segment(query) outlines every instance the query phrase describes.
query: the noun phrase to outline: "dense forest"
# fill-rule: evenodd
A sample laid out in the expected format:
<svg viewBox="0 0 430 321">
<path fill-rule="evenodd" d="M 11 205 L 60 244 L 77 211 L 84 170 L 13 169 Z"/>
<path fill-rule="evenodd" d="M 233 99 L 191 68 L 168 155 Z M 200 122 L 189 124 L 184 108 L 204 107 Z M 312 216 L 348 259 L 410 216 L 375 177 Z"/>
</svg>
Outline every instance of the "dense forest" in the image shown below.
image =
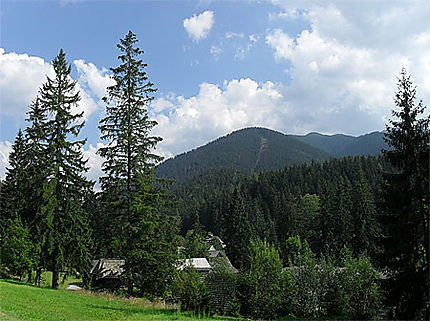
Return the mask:
<svg viewBox="0 0 430 321">
<path fill-rule="evenodd" d="M 52 271 L 52 288 L 58 289 L 60 272 L 81 275 L 87 287 L 93 288 L 90 272 L 92 259 L 113 257 L 125 260 L 119 283 L 111 290 L 118 294 L 170 301 L 200 313 L 212 313 L 257 319 L 276 319 L 282 317 L 297 319 L 429 319 L 429 117 L 422 102 L 417 100 L 415 87 L 405 69 L 400 72 L 392 117 L 384 132 L 355 137 L 342 135 L 326 136 L 314 133 L 304 136 L 289 136 L 262 128 L 243 129 L 193 151 L 163 162 L 153 151 L 162 138 L 150 135 L 156 122 L 148 118 L 148 110 L 156 88 L 148 77 L 136 36 L 131 31 L 117 44 L 119 65 L 110 69 L 115 84 L 107 88 L 106 111 L 99 124 L 101 139 L 106 144 L 97 152 L 104 158 L 100 192 L 94 192 L 94 183 L 86 178 L 87 164 L 81 151 L 85 141 L 78 137 L 83 126 L 82 115 L 73 113 L 81 98 L 75 83 L 69 76 L 72 70 L 62 49 L 52 63 L 56 77 L 48 78 L 29 107 L 26 129 L 19 131 L 12 147 L 5 180 L 1 182 L 1 273 L 18 276 L 38 285 L 43 271 Z M 207 258 L 215 268 L 206 276 L 197 273 L 192 266 L 181 267 L 185 259 Z"/>
</svg>

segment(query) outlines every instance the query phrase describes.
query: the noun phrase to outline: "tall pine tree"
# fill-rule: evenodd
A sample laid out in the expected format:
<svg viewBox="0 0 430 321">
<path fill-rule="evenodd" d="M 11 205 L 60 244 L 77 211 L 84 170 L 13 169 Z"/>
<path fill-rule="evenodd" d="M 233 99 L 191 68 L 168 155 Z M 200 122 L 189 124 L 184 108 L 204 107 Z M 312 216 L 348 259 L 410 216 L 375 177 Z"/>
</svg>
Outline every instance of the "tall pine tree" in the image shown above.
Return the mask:
<svg viewBox="0 0 430 321">
<path fill-rule="evenodd" d="M 390 274 L 389 283 L 389 302 L 394 308 L 394 318 L 405 319 L 421 318 L 425 315 L 429 319 L 429 151 L 429 124 L 430 120 L 429 116 L 418 118 L 426 111 L 422 101 L 416 102 L 416 89 L 405 69 L 402 69 L 398 83 L 397 92 L 395 96 L 395 104 L 397 108 L 392 112 L 393 118 L 386 127 L 387 132 L 385 136 L 386 141 L 392 149 L 384 151 L 384 156 L 392 166 L 392 171 L 384 173 L 383 194 L 383 211 L 382 220 L 383 234 L 382 243 L 384 252 L 382 256 L 382 263 L 387 269 Z"/>
<path fill-rule="evenodd" d="M 117 46 L 121 53 L 118 58 L 121 64 L 116 68 L 111 68 L 115 84 L 108 88 L 108 96 L 104 98 L 106 105 L 106 116 L 100 122 L 101 137 L 106 143 L 105 147 L 99 149 L 99 153 L 105 160 L 102 167 L 106 175 L 100 179 L 105 201 L 112 218 L 110 222 L 115 225 L 114 235 L 111 239 L 116 253 L 126 260 L 124 277 L 128 283 L 129 292 L 133 292 L 133 287 L 137 287 L 141 293 L 159 294 L 163 291 L 173 269 L 175 254 L 173 238 L 176 233 L 176 220 L 161 213 L 160 209 L 165 199 L 162 186 L 154 177 L 154 167 L 162 158 L 153 153 L 157 143 L 161 141 L 160 137 L 151 136 L 150 132 L 157 123 L 149 119 L 148 106 L 156 89 L 148 79 L 145 69 L 148 65 L 138 58 L 144 51 L 135 46 L 138 40 L 133 32 L 129 31 Z M 106 230 L 112 230 L 112 226 L 106 226 Z"/>
<path fill-rule="evenodd" d="M 85 140 L 70 141 L 73 137 L 77 137 L 84 124 L 81 120 L 83 113 L 73 113 L 73 109 L 77 107 L 80 98 L 79 93 L 76 89 L 76 82 L 70 78 L 71 66 L 67 63 L 64 52 L 61 48 L 58 56 L 51 62 L 55 72 L 55 76 L 52 80 L 49 76 L 39 92 L 38 109 L 40 106 L 39 116 L 45 115 L 44 119 L 38 119 L 40 126 L 39 130 L 44 133 L 47 147 L 46 170 L 43 187 L 42 203 L 38 222 L 43 228 L 41 232 L 41 246 L 43 257 L 43 265 L 53 272 L 52 288 L 58 288 L 59 272 L 67 268 L 86 273 L 90 262 L 89 249 L 89 242 L 90 238 L 86 211 L 83 209 L 83 204 L 88 196 L 92 185 L 82 174 L 87 171 L 86 162 L 83 157 L 82 150 Z"/>
</svg>

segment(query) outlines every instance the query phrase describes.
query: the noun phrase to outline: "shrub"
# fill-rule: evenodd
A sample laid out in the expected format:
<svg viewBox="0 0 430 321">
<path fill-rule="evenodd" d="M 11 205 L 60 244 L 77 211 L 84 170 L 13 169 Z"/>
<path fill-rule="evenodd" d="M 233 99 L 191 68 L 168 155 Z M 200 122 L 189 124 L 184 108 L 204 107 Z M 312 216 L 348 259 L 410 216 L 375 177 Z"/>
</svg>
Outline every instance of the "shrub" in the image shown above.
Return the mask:
<svg viewBox="0 0 430 321">
<path fill-rule="evenodd" d="M 251 242 L 251 254 L 249 258 L 250 263 L 249 270 L 242 272 L 240 278 L 240 294 L 242 305 L 242 311 L 247 315 L 253 318 L 262 319 L 273 319 L 279 316 L 281 301 L 281 285 L 282 263 L 278 252 L 276 248 L 265 241 L 257 240 Z"/>
<path fill-rule="evenodd" d="M 381 296 L 378 282 L 379 274 L 372 266 L 368 258 L 361 255 L 357 260 L 353 257 L 350 251 L 346 250 L 344 251 L 343 268 L 342 272 L 340 275 L 341 280 L 340 295 L 340 302 L 346 317 L 350 319 L 360 319 L 358 320 L 373 319 L 378 318 L 381 310 Z"/>
<path fill-rule="evenodd" d="M 182 310 L 192 310 L 199 313 L 209 310 L 209 292 L 206 285 L 197 272 L 191 267 L 186 267 L 183 271 L 179 271 L 175 277 L 172 288 L 172 293 L 173 297 L 176 301 L 180 303 Z"/>
</svg>

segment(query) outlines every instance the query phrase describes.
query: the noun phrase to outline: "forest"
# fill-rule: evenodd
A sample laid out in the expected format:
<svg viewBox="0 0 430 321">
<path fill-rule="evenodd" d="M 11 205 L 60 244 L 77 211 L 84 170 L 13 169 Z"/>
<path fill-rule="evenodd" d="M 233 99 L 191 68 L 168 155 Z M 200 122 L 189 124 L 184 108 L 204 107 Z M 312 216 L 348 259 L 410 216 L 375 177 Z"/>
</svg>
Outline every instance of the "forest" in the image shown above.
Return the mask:
<svg viewBox="0 0 430 321">
<path fill-rule="evenodd" d="M 24 278 L 30 283 L 40 285 L 43 271 L 52 271 L 52 289 L 59 289 L 61 272 L 80 276 L 88 289 L 95 289 L 90 273 L 93 259 L 119 258 L 124 260 L 119 284 L 109 290 L 120 296 L 139 297 L 176 303 L 183 309 L 199 313 L 256 319 L 400 319 L 429 319 L 429 193 L 430 117 L 425 105 L 417 98 L 416 89 L 408 72 L 403 67 L 397 80 L 392 117 L 386 125 L 385 132 L 372 134 L 361 141 L 346 137 L 336 137 L 343 148 L 328 147 L 325 151 L 314 146 L 324 138 L 315 134 L 305 138 L 296 138 L 259 128 L 240 131 L 227 137 L 228 145 L 219 140 L 194 153 L 164 161 L 154 150 L 163 137 L 152 136 L 151 131 L 157 124 L 147 113 L 157 87 L 149 79 L 135 33 L 129 31 L 118 44 L 118 66 L 109 69 L 115 84 L 107 88 L 104 115 L 99 124 L 100 138 L 105 144 L 97 152 L 104 158 L 98 191 L 86 176 L 88 166 L 81 150 L 86 141 L 79 134 L 85 123 L 81 113 L 73 113 L 81 98 L 70 75 L 71 67 L 62 48 L 52 63 L 55 73 L 53 78 L 48 77 L 28 109 L 25 128 L 18 132 L 12 147 L 5 179 L 1 183 L 1 219 L 0 226 L 2 275 Z M 215 268 L 204 277 L 189 266 L 178 268 L 178 262 L 194 258 L 207 258 Z M 367 145 L 376 150 L 382 146 L 382 153 L 362 152 Z M 218 253 L 219 257 L 211 258 L 210 250 Z M 371 139 L 383 136 L 383 143 Z"/>
</svg>

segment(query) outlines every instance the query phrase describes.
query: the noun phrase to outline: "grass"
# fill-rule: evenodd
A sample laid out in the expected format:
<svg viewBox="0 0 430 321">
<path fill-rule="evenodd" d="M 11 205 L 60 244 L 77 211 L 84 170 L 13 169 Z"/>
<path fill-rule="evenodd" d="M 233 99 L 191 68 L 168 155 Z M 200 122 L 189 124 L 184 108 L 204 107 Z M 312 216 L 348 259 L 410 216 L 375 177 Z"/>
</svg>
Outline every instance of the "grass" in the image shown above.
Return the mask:
<svg viewBox="0 0 430 321">
<path fill-rule="evenodd" d="M 213 320 L 226 320 L 226 318 L 202 316 L 197 316 L 187 312 L 181 312 L 175 309 L 166 307 L 160 304 L 154 304 L 142 299 L 127 299 L 105 294 L 94 294 L 87 291 L 77 291 L 54 290 L 47 288 L 37 287 L 9 279 L 0 279 L 0 319 L 5 321 L 26 320 L 126 320 Z"/>
</svg>

